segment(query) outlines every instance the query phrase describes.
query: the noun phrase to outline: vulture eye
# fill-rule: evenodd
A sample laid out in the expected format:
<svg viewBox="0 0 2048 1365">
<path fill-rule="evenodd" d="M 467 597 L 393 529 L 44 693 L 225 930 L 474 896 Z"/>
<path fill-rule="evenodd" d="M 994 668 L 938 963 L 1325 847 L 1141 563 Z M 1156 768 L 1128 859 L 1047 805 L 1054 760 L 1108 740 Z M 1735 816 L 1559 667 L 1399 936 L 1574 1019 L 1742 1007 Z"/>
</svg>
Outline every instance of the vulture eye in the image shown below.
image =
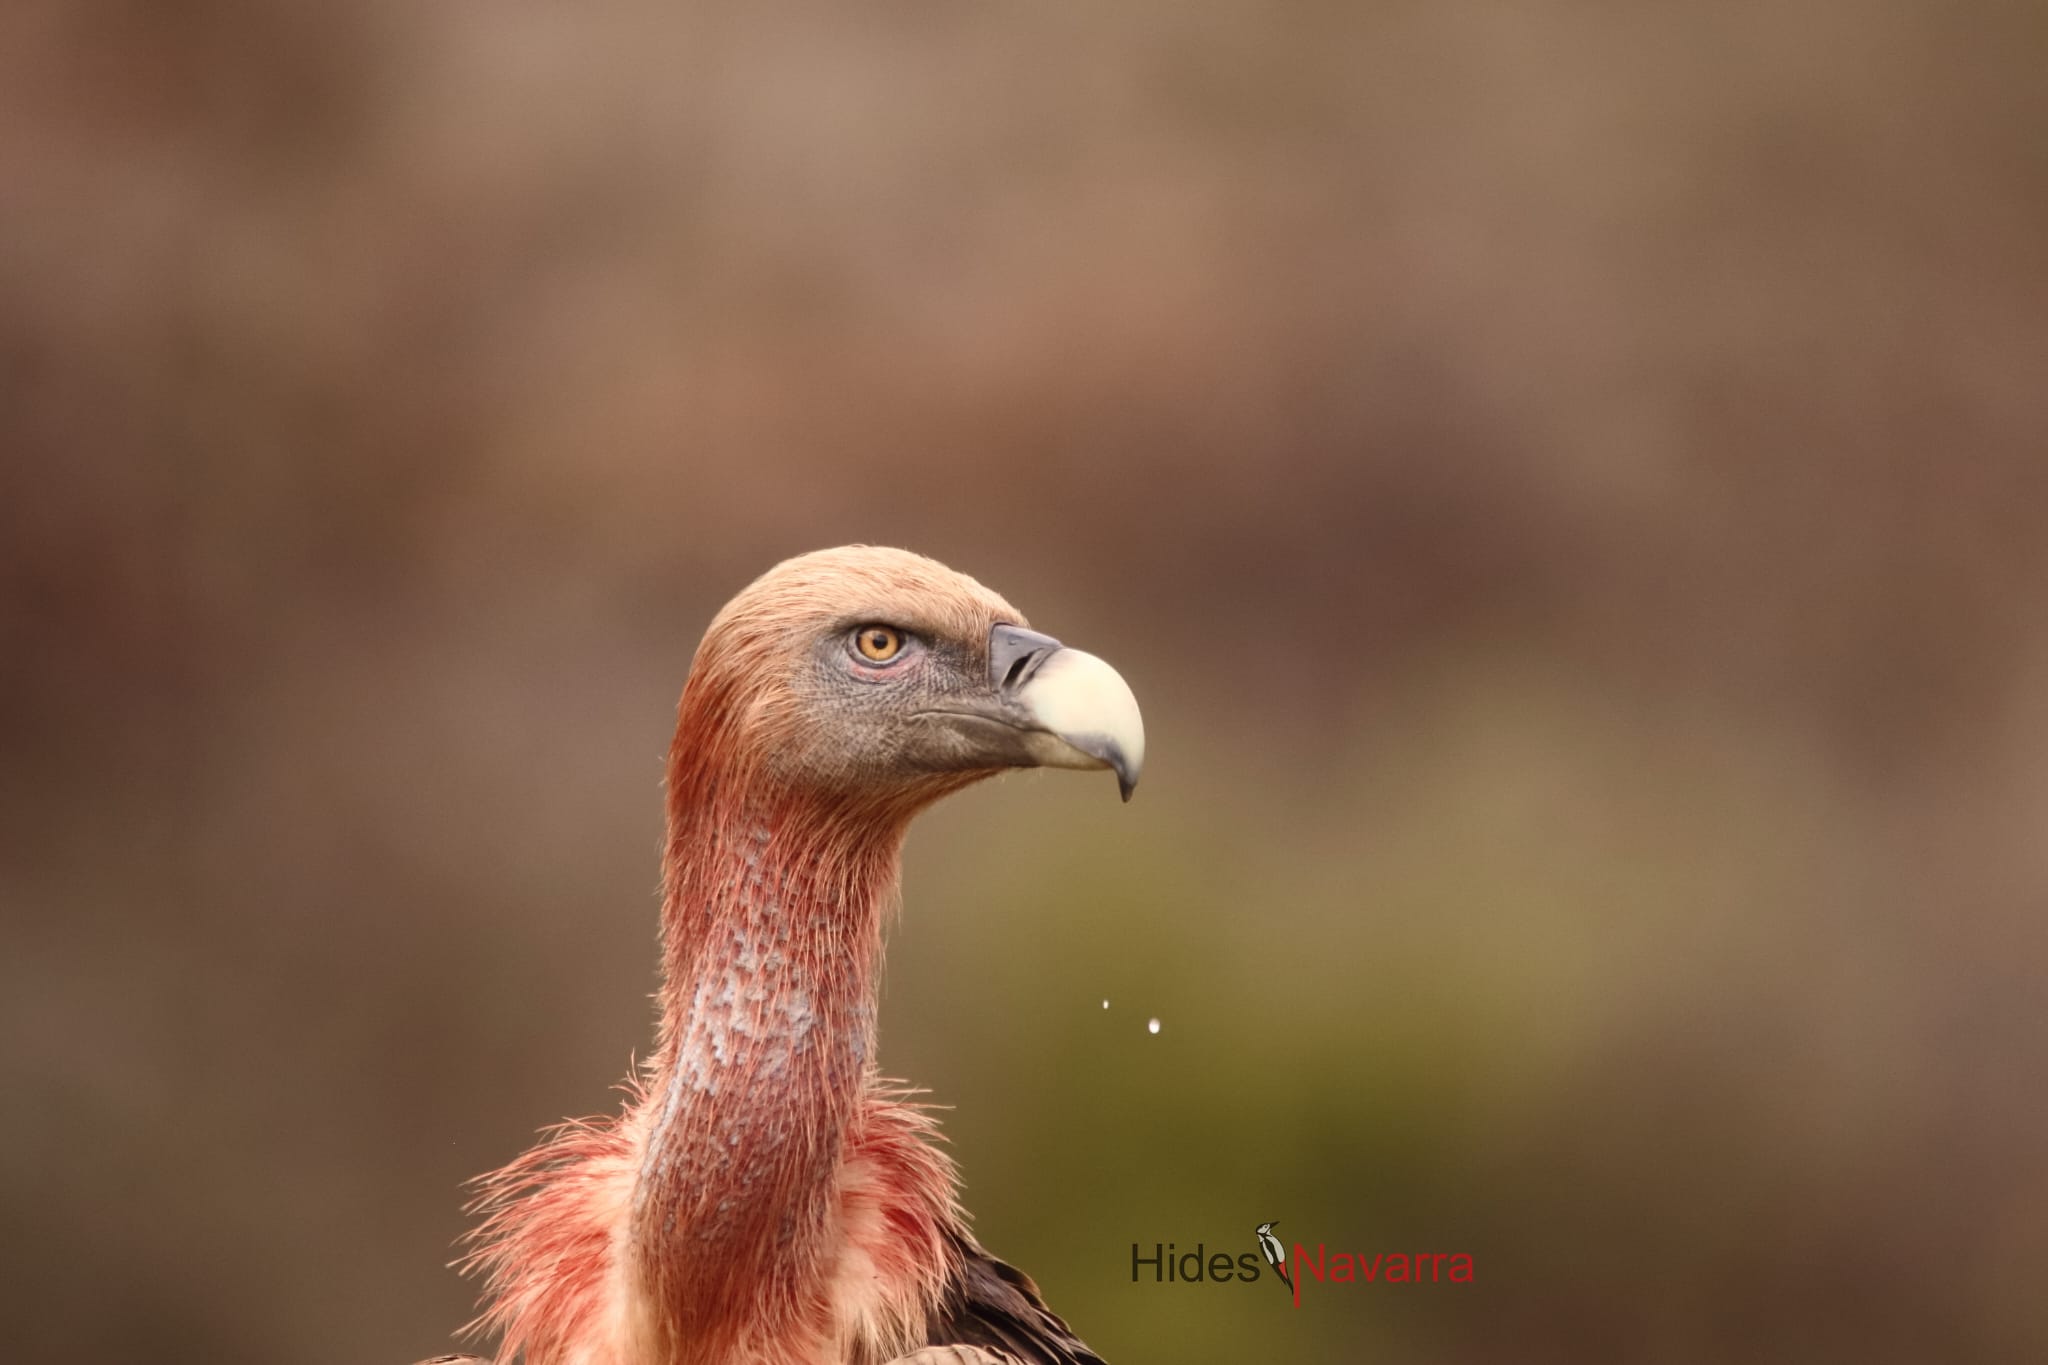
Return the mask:
<svg viewBox="0 0 2048 1365">
<path fill-rule="evenodd" d="M 902 633 L 891 627 L 880 625 L 866 625 L 855 631 L 854 642 L 859 654 L 866 660 L 873 663 L 888 663 L 897 657 L 902 651 L 904 640 Z"/>
</svg>

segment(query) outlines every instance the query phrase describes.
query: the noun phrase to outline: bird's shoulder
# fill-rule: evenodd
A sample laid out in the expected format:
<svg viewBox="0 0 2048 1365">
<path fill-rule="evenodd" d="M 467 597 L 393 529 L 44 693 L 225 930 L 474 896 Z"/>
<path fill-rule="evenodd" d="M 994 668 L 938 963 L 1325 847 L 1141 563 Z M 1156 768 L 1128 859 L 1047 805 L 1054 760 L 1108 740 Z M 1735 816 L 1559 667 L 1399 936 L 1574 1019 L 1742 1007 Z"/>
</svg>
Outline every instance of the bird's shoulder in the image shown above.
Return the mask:
<svg viewBox="0 0 2048 1365">
<path fill-rule="evenodd" d="M 951 1346 L 978 1347 L 1021 1365 L 1107 1365 L 1047 1306 L 1032 1278 L 987 1252 L 963 1228 L 948 1232 L 961 1269 L 948 1286 L 924 1343 L 928 1347 Z"/>
</svg>

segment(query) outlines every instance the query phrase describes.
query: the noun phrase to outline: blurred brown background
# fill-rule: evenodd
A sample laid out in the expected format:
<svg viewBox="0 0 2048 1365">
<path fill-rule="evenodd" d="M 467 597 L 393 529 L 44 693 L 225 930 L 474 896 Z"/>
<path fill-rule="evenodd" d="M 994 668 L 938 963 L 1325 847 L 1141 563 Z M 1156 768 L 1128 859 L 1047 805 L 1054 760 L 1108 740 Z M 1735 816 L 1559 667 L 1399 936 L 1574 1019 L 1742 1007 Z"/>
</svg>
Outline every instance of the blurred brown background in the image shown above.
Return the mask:
<svg viewBox="0 0 2048 1365">
<path fill-rule="evenodd" d="M 1129 809 L 1103 780 L 1019 777 L 954 801 L 915 836 L 884 1010 L 883 1062 L 944 1100 L 980 1226 L 1112 1361 L 1962 1361 L 2048 1359 L 2048 841 L 2048 18 L 2021 3 L 861 5 L 819 15 L 738 5 L 16 0 L 0 13 L 0 1148 L 0 1339 L 8 1362 L 405 1362 L 443 1348 L 474 1293 L 448 1269 L 465 1178 L 511 1157 L 544 1122 L 601 1109 L 650 1029 L 659 759 L 694 641 L 717 604 L 782 555 L 854 539 L 910 545 L 988 580 L 1046 628 L 1116 660 L 1147 704 L 1153 763 Z M 1133 1286 L 1130 1242 L 1247 1251 L 1264 1219 L 1311 1245 L 1474 1254 L 1477 1285 L 1312 1291 L 1297 1313 L 1268 1285 Z"/>
</svg>

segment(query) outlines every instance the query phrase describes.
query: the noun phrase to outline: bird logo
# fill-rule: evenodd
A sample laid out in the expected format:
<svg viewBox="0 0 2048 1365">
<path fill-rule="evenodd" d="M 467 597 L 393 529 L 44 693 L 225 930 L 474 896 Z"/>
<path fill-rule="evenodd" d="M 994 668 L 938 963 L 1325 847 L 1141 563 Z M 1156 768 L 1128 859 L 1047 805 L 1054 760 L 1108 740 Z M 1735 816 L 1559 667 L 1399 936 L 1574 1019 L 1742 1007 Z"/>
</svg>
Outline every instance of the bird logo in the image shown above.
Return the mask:
<svg viewBox="0 0 2048 1365">
<path fill-rule="evenodd" d="M 1272 1231 L 1276 1222 L 1264 1222 L 1256 1227 L 1256 1238 L 1265 1261 L 1275 1270 L 1284 1286 L 1291 1292 L 1293 1288 L 1291 1278 L 1284 1264 L 1286 1258 L 1284 1248 Z"/>
</svg>

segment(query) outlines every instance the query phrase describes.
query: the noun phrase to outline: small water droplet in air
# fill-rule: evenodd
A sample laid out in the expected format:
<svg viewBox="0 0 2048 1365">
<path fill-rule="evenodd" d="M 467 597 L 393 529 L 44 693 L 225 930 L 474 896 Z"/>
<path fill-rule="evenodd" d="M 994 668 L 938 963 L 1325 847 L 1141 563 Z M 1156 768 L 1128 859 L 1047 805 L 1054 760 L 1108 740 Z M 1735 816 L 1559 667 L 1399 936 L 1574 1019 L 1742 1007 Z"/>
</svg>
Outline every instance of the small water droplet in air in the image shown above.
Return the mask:
<svg viewBox="0 0 2048 1365">
<path fill-rule="evenodd" d="M 1161 1028 L 1161 1024 L 1159 1019 L 1155 1017 L 1149 1020 L 1147 1026 L 1149 1033 L 1155 1035 L 1159 1033 Z"/>
</svg>

